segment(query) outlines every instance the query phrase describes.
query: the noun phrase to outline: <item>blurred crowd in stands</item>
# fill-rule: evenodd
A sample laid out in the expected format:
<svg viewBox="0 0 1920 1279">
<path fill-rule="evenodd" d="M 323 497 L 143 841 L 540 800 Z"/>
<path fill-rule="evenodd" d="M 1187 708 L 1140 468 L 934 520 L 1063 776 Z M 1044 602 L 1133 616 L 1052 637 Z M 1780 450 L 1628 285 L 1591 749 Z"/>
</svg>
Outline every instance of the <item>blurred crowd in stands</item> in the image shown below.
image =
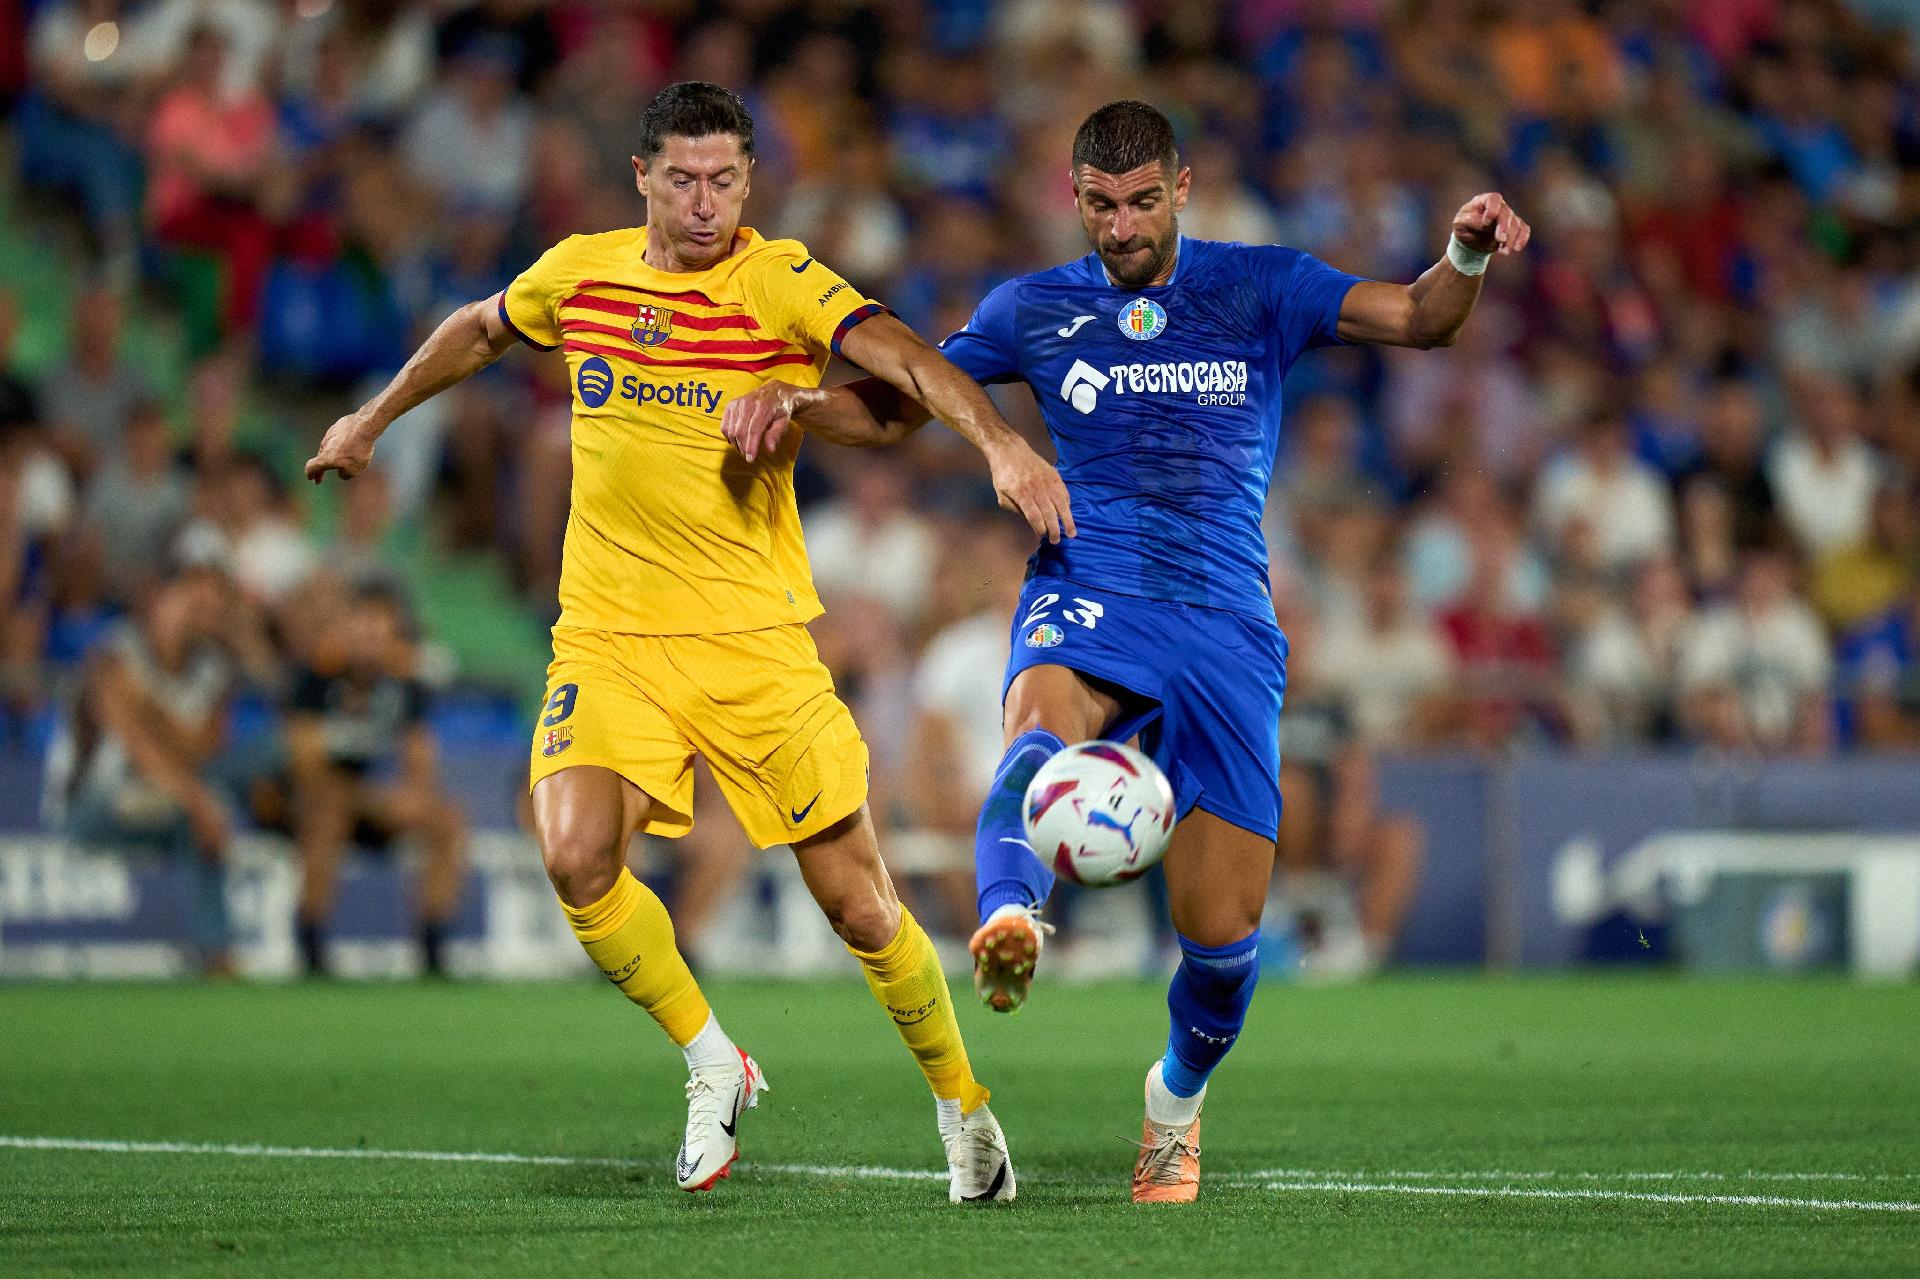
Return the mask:
<svg viewBox="0 0 1920 1279">
<path fill-rule="evenodd" d="M 1687 748 L 1729 753 L 1875 751 L 1920 745 L 1920 5 L 1898 0 L 304 0 L 0 0 L 0 93 L 16 178 L 6 237 L 63 225 L 64 315 L 31 314 L 0 292 L 1 695 L 18 723 L 73 686 L 81 658 L 178 563 L 223 568 L 221 640 L 239 681 L 273 700 L 345 660 L 336 620 L 373 585 L 422 602 L 454 562 L 484 562 L 504 585 L 488 624 L 534 636 L 518 676 L 465 659 L 486 626 L 432 624 L 402 665 L 424 682 L 537 691 L 566 515 L 568 386 L 559 357 L 519 353 L 396 426 L 374 472 L 332 497 L 292 486 L 319 430 L 457 304 L 493 293 L 558 236 L 642 222 L 629 164 L 640 106 L 663 83 L 697 77 L 740 88 L 756 113 L 761 145 L 747 221 L 797 238 L 928 336 L 953 331 L 998 280 L 1085 252 L 1067 175 L 1072 130 L 1102 101 L 1144 96 L 1173 115 L 1194 177 L 1188 235 L 1299 246 L 1358 274 L 1409 280 L 1440 256 L 1452 211 L 1476 191 L 1501 190 L 1536 226 L 1529 254 L 1493 265 L 1479 313 L 1449 351 L 1325 351 L 1295 369 L 1269 520 L 1276 605 L 1295 642 L 1291 754 L 1318 777 L 1335 830 L 1376 830 L 1354 751 Z M 963 831 L 1000 748 L 997 702 L 1009 611 L 1027 544 L 995 514 L 978 459 L 937 426 L 887 455 L 807 449 L 799 485 L 826 614 L 817 638 L 874 747 L 876 790 L 898 826 Z M 37 364 L 11 355 L 28 325 L 52 333 Z M 1022 429 L 1038 430 L 1030 398 L 1019 388 L 1001 398 Z M 1418 843 L 1381 827 L 1369 847 Z"/>
</svg>

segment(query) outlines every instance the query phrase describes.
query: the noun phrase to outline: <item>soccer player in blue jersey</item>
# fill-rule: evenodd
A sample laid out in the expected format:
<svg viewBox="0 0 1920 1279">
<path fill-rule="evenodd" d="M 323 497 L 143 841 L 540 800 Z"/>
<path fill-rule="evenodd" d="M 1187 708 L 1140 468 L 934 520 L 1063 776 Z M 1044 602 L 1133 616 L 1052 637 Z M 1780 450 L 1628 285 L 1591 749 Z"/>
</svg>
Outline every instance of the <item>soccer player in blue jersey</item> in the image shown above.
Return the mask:
<svg viewBox="0 0 1920 1279">
<path fill-rule="evenodd" d="M 971 944 L 979 993 L 991 1009 L 1010 1012 L 1025 1003 L 1046 930 L 1038 918 L 1054 879 L 1023 838 L 1024 789 L 1044 761 L 1071 741 L 1135 738 L 1169 775 L 1181 813 L 1164 866 L 1182 960 L 1169 988 L 1170 1039 L 1147 1073 L 1145 1131 L 1132 1185 L 1136 1202 L 1191 1202 L 1199 1189 L 1199 1120 L 1209 1075 L 1239 1035 L 1258 975 L 1257 944 L 1280 816 L 1278 729 L 1288 645 L 1274 618 L 1261 522 L 1281 425 L 1281 383 L 1292 362 L 1313 346 L 1361 342 L 1428 348 L 1450 344 L 1473 311 L 1490 258 L 1521 252 L 1531 232 L 1497 193 L 1478 195 L 1456 213 L 1446 254 L 1411 285 L 1361 280 L 1291 248 L 1217 243 L 1180 237 L 1176 221 L 1191 184 L 1166 117 L 1145 102 L 1119 101 L 1098 109 L 1078 129 L 1071 174 L 1092 254 L 999 286 L 941 350 L 979 382 L 1025 381 L 1037 397 L 1068 486 L 1077 535 L 1038 546 L 1016 615 L 1004 694 L 1006 753 L 981 811 L 975 846 L 981 925 Z M 730 407 L 723 428 L 749 460 L 774 447 L 790 422 L 840 443 L 881 444 L 901 438 L 927 419 L 925 409 L 871 379 L 830 390 L 771 385 Z"/>
</svg>

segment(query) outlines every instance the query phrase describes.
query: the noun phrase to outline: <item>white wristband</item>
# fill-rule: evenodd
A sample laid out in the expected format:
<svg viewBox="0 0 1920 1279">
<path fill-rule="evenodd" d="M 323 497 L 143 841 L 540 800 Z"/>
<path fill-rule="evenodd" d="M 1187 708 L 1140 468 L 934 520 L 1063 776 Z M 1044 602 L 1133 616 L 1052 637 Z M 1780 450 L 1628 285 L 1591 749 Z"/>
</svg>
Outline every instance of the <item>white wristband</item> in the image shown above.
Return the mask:
<svg viewBox="0 0 1920 1279">
<path fill-rule="evenodd" d="M 1474 249 L 1464 244 L 1457 235 L 1450 237 L 1446 252 L 1446 258 L 1456 271 L 1465 276 L 1477 276 L 1485 273 L 1493 252 Z"/>
</svg>

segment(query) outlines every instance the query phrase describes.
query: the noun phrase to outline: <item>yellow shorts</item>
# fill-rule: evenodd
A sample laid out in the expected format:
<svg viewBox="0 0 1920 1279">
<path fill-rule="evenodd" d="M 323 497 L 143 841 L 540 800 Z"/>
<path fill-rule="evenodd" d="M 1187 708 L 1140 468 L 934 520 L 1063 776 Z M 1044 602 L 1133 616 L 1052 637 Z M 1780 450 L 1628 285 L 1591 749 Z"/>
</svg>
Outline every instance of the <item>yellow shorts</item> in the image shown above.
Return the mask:
<svg viewBox="0 0 1920 1279">
<path fill-rule="evenodd" d="M 813 835 L 855 812 L 867 797 L 868 752 L 849 711 L 839 699 L 805 626 L 797 624 L 712 636 L 647 636 L 565 627 L 553 628 L 554 657 L 548 671 L 547 698 L 533 735 L 530 785 L 564 768 L 586 765 L 610 768 L 644 791 L 653 802 L 641 830 L 673 838 L 692 829 L 693 757 L 701 754 L 748 836 L 762 849 Z"/>
</svg>

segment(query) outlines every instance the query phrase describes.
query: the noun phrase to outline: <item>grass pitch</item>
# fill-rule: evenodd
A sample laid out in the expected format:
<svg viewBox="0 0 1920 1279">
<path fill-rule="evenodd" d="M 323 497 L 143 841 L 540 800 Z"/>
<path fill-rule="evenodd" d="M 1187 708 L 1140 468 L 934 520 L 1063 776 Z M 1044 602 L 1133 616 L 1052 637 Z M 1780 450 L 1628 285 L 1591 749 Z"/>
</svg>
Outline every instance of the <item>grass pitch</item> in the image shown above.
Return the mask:
<svg viewBox="0 0 1920 1279">
<path fill-rule="evenodd" d="M 904 1175 L 941 1166 L 929 1097 L 890 1029 L 859 985 L 715 985 L 710 992 L 732 1034 L 766 1066 L 774 1090 L 742 1124 L 743 1161 L 712 1196 L 687 1197 L 672 1186 L 684 1070 L 650 1023 L 603 985 L 0 988 L 0 1274 L 598 1275 L 1299 1274 L 1328 1275 L 1912 1275 L 1920 1272 L 1920 987 L 1621 978 L 1404 977 L 1340 990 L 1265 985 L 1244 1039 L 1214 1082 L 1204 1130 L 1206 1185 L 1194 1208 L 1134 1208 L 1125 1196 L 1144 1070 L 1165 1034 L 1157 987 L 1040 988 L 1028 1012 L 1002 1020 L 966 1003 L 962 1022 L 1018 1161 L 1020 1200 L 1000 1208 L 950 1208 L 942 1181 Z M 552 1157 L 552 1162 L 468 1162 L 344 1154 L 405 1151 Z M 19 1138 L 97 1139 L 102 1149 L 26 1149 Z M 113 1143 L 184 1143 L 165 1151 Z"/>
</svg>

